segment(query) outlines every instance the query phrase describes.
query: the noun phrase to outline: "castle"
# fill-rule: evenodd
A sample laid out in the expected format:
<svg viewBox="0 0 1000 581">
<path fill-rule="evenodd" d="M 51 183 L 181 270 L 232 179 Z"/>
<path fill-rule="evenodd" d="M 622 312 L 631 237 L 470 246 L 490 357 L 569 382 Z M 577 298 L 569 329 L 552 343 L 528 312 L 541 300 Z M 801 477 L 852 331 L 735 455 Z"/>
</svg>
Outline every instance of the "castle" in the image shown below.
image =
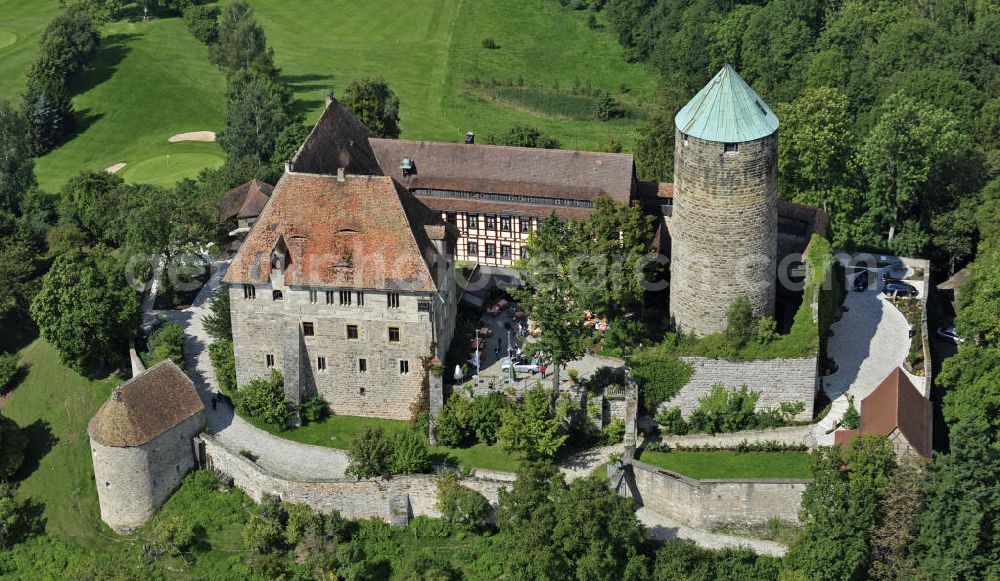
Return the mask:
<svg viewBox="0 0 1000 581">
<path fill-rule="evenodd" d="M 584 220 L 593 211 L 595 199 L 604 195 L 619 203 L 637 203 L 657 220 L 654 249 L 671 252 L 670 316 L 678 330 L 703 335 L 723 330 L 728 307 L 740 296 L 748 297 L 756 315 L 774 313 L 776 265 L 779 255 L 802 250 L 809 233 L 821 225 L 816 211 L 777 201 L 777 117 L 728 64 L 676 116 L 675 183 L 661 184 L 638 181 L 632 155 L 478 145 L 471 134 L 464 143 L 433 143 L 375 138 L 351 112 L 333 98 L 279 181 L 224 279 L 230 288 L 238 385 L 267 374 L 270 367 L 283 371 L 288 399 L 297 402 L 322 394 L 336 413 L 395 418 L 409 417 L 409 406 L 420 396 L 424 373 L 420 366 L 445 354 L 452 336 L 458 297 L 454 283 L 454 261 L 474 261 L 489 267 L 509 267 L 524 254 L 525 241 L 541 219 L 551 215 Z"/>
</svg>

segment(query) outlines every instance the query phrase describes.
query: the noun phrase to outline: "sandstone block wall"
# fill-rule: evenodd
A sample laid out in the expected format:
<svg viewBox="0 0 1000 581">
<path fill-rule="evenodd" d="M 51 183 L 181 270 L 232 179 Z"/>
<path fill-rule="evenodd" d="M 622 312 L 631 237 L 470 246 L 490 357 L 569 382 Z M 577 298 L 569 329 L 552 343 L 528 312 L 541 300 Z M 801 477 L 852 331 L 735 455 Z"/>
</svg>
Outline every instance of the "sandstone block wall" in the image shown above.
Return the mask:
<svg viewBox="0 0 1000 581">
<path fill-rule="evenodd" d="M 777 133 L 755 141 L 740 143 L 736 152 L 725 152 L 723 143 L 702 140 L 676 132 L 673 214 L 670 220 L 671 248 L 670 310 L 672 319 L 681 331 L 704 335 L 724 330 L 728 308 L 740 295 L 748 298 L 756 314 L 774 314 L 777 239 Z"/>
<path fill-rule="evenodd" d="M 335 414 L 409 419 L 411 404 L 419 398 L 424 376 L 421 359 L 434 355 L 443 356 L 451 331 L 441 338 L 432 316 L 444 325 L 452 319 L 451 313 L 418 311 L 418 302 L 428 301 L 440 308 L 442 302 L 430 293 L 399 293 L 399 308 L 388 308 L 386 292 L 364 291 L 364 305 L 358 305 L 356 291 L 351 291 L 352 305 L 339 305 L 339 290 L 334 290 L 334 304 L 326 304 L 326 290 L 316 288 L 315 303 L 306 288 L 283 288 L 281 301 L 273 300 L 271 287 L 257 286 L 255 299 L 245 299 L 241 284 L 230 287 L 232 321 L 238 386 L 269 374 L 267 355 L 274 357 L 274 367 L 288 376 L 300 376 L 300 399 L 307 399 L 318 393 L 328 401 Z M 314 336 L 304 336 L 301 329 L 304 322 L 313 323 Z M 389 341 L 390 328 L 399 329 L 399 342 Z M 348 325 L 357 326 L 358 338 L 348 339 Z M 407 361 L 409 371 L 401 374 L 399 361 Z M 319 357 L 325 358 L 326 370 L 319 369 Z M 365 360 L 365 371 L 361 370 L 361 359 Z M 297 355 L 298 361 L 286 360 Z"/>
<path fill-rule="evenodd" d="M 744 442 L 751 443 L 757 443 L 774 442 L 792 445 L 804 445 L 811 449 L 816 448 L 816 441 L 812 431 L 814 426 L 810 424 L 799 426 L 793 426 L 761 430 L 753 430 L 731 433 L 708 434 L 666 435 L 661 436 L 660 442 L 667 445 L 700 446 L 723 448 L 735 447 Z"/>
<path fill-rule="evenodd" d="M 803 493 L 808 480 L 772 480 L 758 479 L 736 480 L 695 480 L 633 460 L 631 466 L 634 485 L 632 489 L 637 501 L 658 513 L 675 519 L 690 526 L 706 528 L 721 524 L 734 523 L 754 524 L 763 523 L 773 517 L 796 523 Z"/>
<path fill-rule="evenodd" d="M 110 447 L 91 440 L 92 458 L 102 520 L 118 533 L 127 534 L 145 523 L 170 496 L 190 469 L 195 466 L 195 456 L 191 441 L 204 426 L 204 413 L 199 413 L 142 446 L 132 447 Z"/>
<path fill-rule="evenodd" d="M 408 516 L 441 517 L 436 505 L 437 488 L 434 475 L 397 476 L 390 479 L 373 479 L 357 480 L 350 478 L 331 480 L 293 481 L 279 478 L 248 459 L 225 448 L 209 435 L 203 434 L 198 438 L 204 449 L 208 467 L 232 478 L 234 484 L 258 502 L 264 495 L 274 495 L 287 502 L 303 503 L 322 513 L 338 511 L 346 518 L 359 519 L 375 517 L 391 522 L 398 521 L 398 506 L 407 507 Z M 460 483 L 481 493 L 495 506 L 500 488 L 512 486 L 507 473 L 477 472 L 477 478 L 461 478 Z"/>
<path fill-rule="evenodd" d="M 692 365 L 694 371 L 690 380 L 671 400 L 661 404 L 661 409 L 679 407 L 685 418 L 698 407 L 698 399 L 708 394 L 714 385 L 720 383 L 730 389 L 746 385 L 753 391 L 759 392 L 758 409 L 766 407 L 776 407 L 782 402 L 802 401 L 806 409 L 795 419 L 806 420 L 812 419 L 817 382 L 817 364 L 815 358 L 734 361 L 696 357 L 681 357 L 683 361 Z"/>
</svg>

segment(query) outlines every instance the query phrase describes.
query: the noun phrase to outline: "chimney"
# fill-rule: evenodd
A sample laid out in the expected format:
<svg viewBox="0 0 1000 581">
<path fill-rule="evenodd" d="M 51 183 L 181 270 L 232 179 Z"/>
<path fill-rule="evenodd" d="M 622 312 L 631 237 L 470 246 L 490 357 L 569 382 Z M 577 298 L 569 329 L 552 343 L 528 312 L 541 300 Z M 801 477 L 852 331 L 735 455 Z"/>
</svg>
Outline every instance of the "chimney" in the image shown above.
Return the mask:
<svg viewBox="0 0 1000 581">
<path fill-rule="evenodd" d="M 341 167 L 339 167 L 337 171 L 337 181 L 340 182 L 344 182 L 345 180 L 345 168 Z"/>
<path fill-rule="evenodd" d="M 333 95 L 330 93 L 326 93 L 325 96 L 325 105 L 328 109 L 333 100 Z"/>
<path fill-rule="evenodd" d="M 475 142 L 475 136 L 474 132 L 470 131 L 469 131 L 465 134 L 465 138 L 464 143 L 467 145 L 476 143 Z"/>
</svg>

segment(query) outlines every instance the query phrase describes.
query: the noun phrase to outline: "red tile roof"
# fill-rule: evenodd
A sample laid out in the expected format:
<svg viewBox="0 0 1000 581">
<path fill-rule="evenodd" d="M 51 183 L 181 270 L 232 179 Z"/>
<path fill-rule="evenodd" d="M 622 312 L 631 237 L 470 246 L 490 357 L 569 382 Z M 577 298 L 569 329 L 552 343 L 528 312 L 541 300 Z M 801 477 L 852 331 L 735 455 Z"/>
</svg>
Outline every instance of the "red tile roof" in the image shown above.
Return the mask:
<svg viewBox="0 0 1000 581">
<path fill-rule="evenodd" d="M 890 435 L 898 428 L 914 450 L 922 456 L 930 458 L 932 450 L 932 403 L 916 389 L 903 371 L 897 367 L 861 403 L 861 427 L 857 430 L 842 430 L 835 433 L 835 444 L 842 444 L 850 441 L 853 437 L 866 434 Z"/>
<path fill-rule="evenodd" d="M 270 257 L 277 244 L 284 244 L 288 248 L 289 262 L 284 272 L 284 284 L 295 286 L 341 287 L 382 290 L 436 291 L 437 287 L 433 276 L 439 257 L 431 238 L 444 236 L 447 231 L 439 218 L 389 177 L 377 176 L 347 176 L 340 182 L 336 176 L 286 173 L 279 182 L 270 202 L 248 235 L 224 278 L 227 283 L 269 283 L 272 267 Z"/>
<path fill-rule="evenodd" d="M 204 410 L 203 404 L 192 381 L 176 364 L 169 360 L 165 360 L 131 379 L 115 389 L 108 401 L 103 404 L 89 424 L 88 431 L 90 437 L 102 445 L 114 447 L 124 447 L 139 446 L 147 443 Z"/>
<path fill-rule="evenodd" d="M 225 220 L 235 217 L 240 218 L 246 218 L 259 216 L 272 192 L 274 187 L 264 182 L 254 179 L 229 191 L 220 203 L 219 218 Z"/>
<path fill-rule="evenodd" d="M 346 173 L 360 175 L 383 175 L 369 143 L 370 131 L 348 108 L 335 99 L 331 99 L 312 131 L 291 161 L 291 170 L 299 173 L 336 174 L 339 168 L 344 168 Z"/>
<path fill-rule="evenodd" d="M 563 150 L 453 143 L 398 140 L 371 138 L 370 143 L 384 175 L 391 175 L 408 190 L 431 189 L 588 200 L 604 195 L 624 204 L 631 200 L 633 179 L 633 159 L 631 155 Z M 413 161 L 415 172 L 405 177 L 399 164 L 405 156 Z"/>
</svg>

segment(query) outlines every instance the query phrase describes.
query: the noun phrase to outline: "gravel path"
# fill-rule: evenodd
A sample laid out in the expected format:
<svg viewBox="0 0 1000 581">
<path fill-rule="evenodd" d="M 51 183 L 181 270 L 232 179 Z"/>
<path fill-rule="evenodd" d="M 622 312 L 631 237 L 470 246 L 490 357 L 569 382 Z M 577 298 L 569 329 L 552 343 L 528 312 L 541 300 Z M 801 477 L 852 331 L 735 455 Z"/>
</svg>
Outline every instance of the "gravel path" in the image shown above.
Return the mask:
<svg viewBox="0 0 1000 581">
<path fill-rule="evenodd" d="M 214 296 L 229 263 L 225 261 L 214 263 L 215 272 L 199 292 L 192 306 L 182 311 L 153 311 L 158 315 L 184 326 L 187 336 L 184 349 L 188 373 L 198 388 L 206 407 L 207 428 L 213 432 L 218 441 L 233 451 L 248 450 L 254 454 L 259 465 L 279 476 L 292 480 L 301 480 L 343 478 L 348 462 L 346 454 L 342 450 L 299 443 L 276 437 L 250 424 L 235 414 L 229 406 L 219 403 L 214 410 L 211 403 L 212 394 L 217 393 L 217 382 L 207 349 L 211 339 L 205 331 L 202 320 L 209 312 L 208 304 Z"/>
<path fill-rule="evenodd" d="M 647 529 L 649 537 L 658 540 L 665 541 L 679 539 L 687 539 L 693 541 L 700 547 L 710 549 L 734 548 L 742 546 L 748 547 L 760 554 L 783 557 L 788 548 L 779 543 L 765 540 L 714 533 L 707 531 L 686 526 L 655 512 L 648 508 L 642 506 L 636 513 L 639 519 Z"/>
</svg>

